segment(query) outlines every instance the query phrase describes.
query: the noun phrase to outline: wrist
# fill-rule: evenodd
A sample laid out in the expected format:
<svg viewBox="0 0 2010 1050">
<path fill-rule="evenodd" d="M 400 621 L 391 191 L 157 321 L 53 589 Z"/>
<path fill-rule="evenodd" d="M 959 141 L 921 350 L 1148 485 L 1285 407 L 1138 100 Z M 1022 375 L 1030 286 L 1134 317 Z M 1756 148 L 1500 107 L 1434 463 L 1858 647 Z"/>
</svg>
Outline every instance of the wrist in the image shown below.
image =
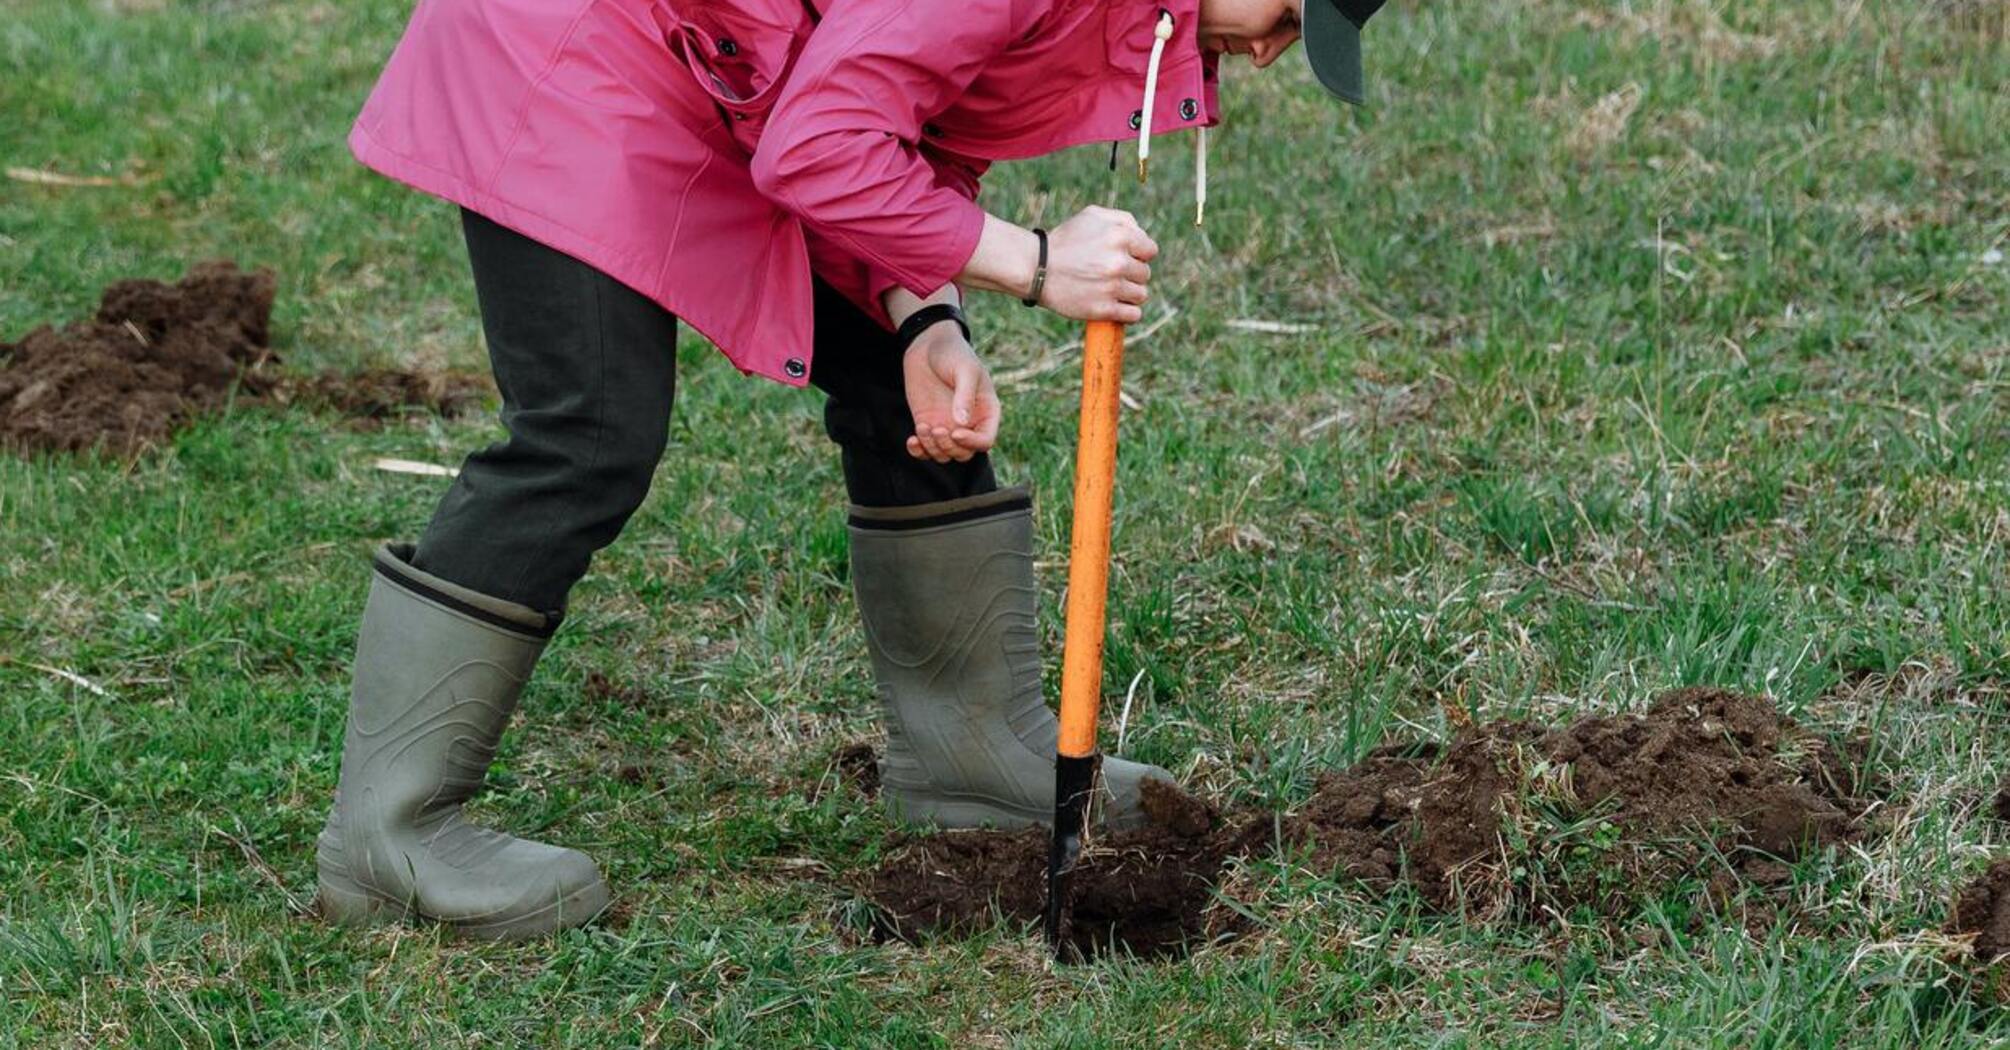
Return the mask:
<svg viewBox="0 0 2010 1050">
<path fill-rule="evenodd" d="M 957 339 L 969 343 L 970 335 L 968 324 L 959 307 L 955 303 L 939 302 L 922 307 L 903 320 L 896 334 L 896 342 L 904 352 L 918 345 L 932 345 L 944 339 Z"/>
<path fill-rule="evenodd" d="M 1038 238 L 1032 231 L 987 213 L 978 246 L 958 278 L 970 286 L 1019 298 L 1025 297 L 1035 277 L 1038 261 Z"/>
</svg>

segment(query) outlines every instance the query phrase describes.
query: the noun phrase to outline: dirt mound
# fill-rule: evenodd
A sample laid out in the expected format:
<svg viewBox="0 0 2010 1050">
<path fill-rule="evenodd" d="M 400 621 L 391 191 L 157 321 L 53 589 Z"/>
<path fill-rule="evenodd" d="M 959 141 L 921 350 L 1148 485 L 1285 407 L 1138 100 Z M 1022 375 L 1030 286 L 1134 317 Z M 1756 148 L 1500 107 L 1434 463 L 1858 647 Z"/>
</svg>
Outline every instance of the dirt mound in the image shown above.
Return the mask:
<svg viewBox="0 0 2010 1050">
<path fill-rule="evenodd" d="M 1096 955 L 1117 947 L 1144 957 L 1171 955 L 1236 927 L 1234 913 L 1208 908 L 1224 862 L 1241 846 L 1240 834 L 1205 803 L 1161 782 L 1147 781 L 1143 801 L 1152 821 L 1141 830 L 1099 836 L 1089 844 L 1070 879 L 1065 938 L 1077 955 Z M 961 831 L 911 838 L 872 875 L 867 892 L 877 907 L 880 934 L 909 940 L 931 932 L 960 933 L 982 929 L 1002 917 L 1024 924 L 1040 922 L 1044 914 L 1050 833 L 1042 827 L 1013 832 Z"/>
<path fill-rule="evenodd" d="M 1402 875 L 1415 882 L 1428 903 L 1490 915 L 1505 910 L 1533 914 L 1586 907 L 1612 913 L 1682 877 L 1727 866 L 1742 873 L 1849 835 L 1855 823 L 1845 767 L 1825 741 L 1804 731 L 1762 699 L 1706 688 L 1664 693 L 1645 713 L 1587 718 L 1548 732 L 1524 723 L 1495 723 L 1460 733 L 1440 754 L 1375 760 L 1327 778 L 1303 812 L 1285 820 L 1285 842 L 1309 845 L 1314 867 L 1378 884 Z"/>
<path fill-rule="evenodd" d="M 275 283 L 269 271 L 243 272 L 227 261 L 197 264 L 177 285 L 141 280 L 118 282 L 105 290 L 95 318 L 57 328 L 38 327 L 13 346 L 0 344 L 0 441 L 17 448 L 75 451 L 98 447 L 115 454 L 130 454 L 161 441 L 192 416 L 222 404 L 243 377 L 268 361 L 268 324 Z"/>
<path fill-rule="evenodd" d="M 58 327 L 40 326 L 14 344 L 0 343 L 0 445 L 21 451 L 100 451 L 127 457 L 159 444 L 197 415 L 215 410 L 235 395 L 280 404 L 295 402 L 323 405 L 353 416 L 378 418 L 406 406 L 419 406 L 450 415 L 481 399 L 484 388 L 477 378 L 451 374 L 374 371 L 351 377 L 334 373 L 303 377 L 281 373 L 269 344 L 269 322 L 276 281 L 269 270 L 246 272 L 227 260 L 198 263 L 179 283 L 129 279 L 107 287 L 94 318 Z"/>
<path fill-rule="evenodd" d="M 1580 909 L 1616 915 L 1649 896 L 1684 887 L 1721 894 L 1727 880 L 1772 885 L 1786 875 L 1779 861 L 1855 834 L 1859 812 L 1848 762 L 1763 699 L 1704 688 L 1664 693 L 1644 713 L 1586 718 L 1555 730 L 1503 721 L 1460 732 L 1448 745 L 1380 749 L 1350 768 L 1324 776 L 1310 799 L 1289 815 L 1247 811 L 1225 816 L 1169 787 L 1146 796 L 1149 828 L 1094 839 L 1073 882 L 1071 943 L 1089 953 L 1118 945 L 1140 955 L 1165 954 L 1238 928 L 1234 912 L 1213 905 L 1213 889 L 1230 857 L 1258 857 L 1279 848 L 1308 868 L 1384 890 L 1407 880 L 1431 906 L 1478 915 L 1538 921 Z M 901 937 L 981 926 L 997 915 L 1033 922 L 1043 906 L 1046 831 L 968 832 L 914 838 L 901 845 L 872 877 L 866 891 L 883 918 L 882 932 Z"/>
<path fill-rule="evenodd" d="M 1958 892 L 1951 907 L 1945 931 L 1955 936 L 1973 936 L 1972 964 L 1976 981 L 1988 997 L 2000 1004 L 2010 1005 L 2010 857 L 1992 862 L 1988 869 Z"/>
</svg>

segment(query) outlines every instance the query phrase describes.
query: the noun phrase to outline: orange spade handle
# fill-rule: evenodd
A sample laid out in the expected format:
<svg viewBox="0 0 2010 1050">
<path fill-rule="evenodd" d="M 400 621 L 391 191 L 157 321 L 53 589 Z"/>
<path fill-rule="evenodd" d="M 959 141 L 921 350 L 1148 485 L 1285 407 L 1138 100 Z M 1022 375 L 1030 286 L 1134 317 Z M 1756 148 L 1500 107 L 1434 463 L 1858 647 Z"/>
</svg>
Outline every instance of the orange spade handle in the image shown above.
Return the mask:
<svg viewBox="0 0 2010 1050">
<path fill-rule="evenodd" d="M 1062 756 L 1085 757 L 1095 754 L 1104 644 L 1123 340 L 1123 327 L 1115 322 L 1093 321 L 1087 324 L 1076 467 L 1067 599 L 1058 750 Z"/>
</svg>

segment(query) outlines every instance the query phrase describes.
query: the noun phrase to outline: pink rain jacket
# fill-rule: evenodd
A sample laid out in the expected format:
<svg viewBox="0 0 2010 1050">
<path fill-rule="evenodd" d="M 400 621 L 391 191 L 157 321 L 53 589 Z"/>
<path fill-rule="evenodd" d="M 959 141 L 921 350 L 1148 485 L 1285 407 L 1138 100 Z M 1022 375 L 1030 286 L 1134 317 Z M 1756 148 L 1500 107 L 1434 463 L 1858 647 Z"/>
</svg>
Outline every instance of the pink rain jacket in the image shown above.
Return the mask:
<svg viewBox="0 0 2010 1050">
<path fill-rule="evenodd" d="M 353 129 L 349 144 L 361 163 L 572 255 L 649 296 L 712 340 L 741 370 L 798 386 L 807 382 L 812 344 L 812 270 L 885 323 L 878 294 L 896 283 L 924 297 L 951 280 L 973 253 L 984 219 L 974 197 L 988 163 L 1133 136 L 1159 11 L 1171 11 L 1176 27 L 1161 62 L 1153 126 L 1166 132 L 1216 122 L 1215 62 L 1194 39 L 1198 0 L 422 0 Z"/>
</svg>

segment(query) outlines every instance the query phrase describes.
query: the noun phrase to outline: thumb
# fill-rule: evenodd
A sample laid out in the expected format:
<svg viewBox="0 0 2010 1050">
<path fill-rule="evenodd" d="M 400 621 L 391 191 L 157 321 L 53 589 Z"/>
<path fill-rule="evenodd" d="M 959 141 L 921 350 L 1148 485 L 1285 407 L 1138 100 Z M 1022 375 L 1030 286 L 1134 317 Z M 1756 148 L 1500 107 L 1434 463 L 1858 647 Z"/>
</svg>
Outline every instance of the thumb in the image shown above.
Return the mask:
<svg viewBox="0 0 2010 1050">
<path fill-rule="evenodd" d="M 981 385 L 982 370 L 973 363 L 967 363 L 956 370 L 956 379 L 952 405 L 952 417 L 958 426 L 968 426 L 972 417 L 973 405 Z"/>
</svg>

